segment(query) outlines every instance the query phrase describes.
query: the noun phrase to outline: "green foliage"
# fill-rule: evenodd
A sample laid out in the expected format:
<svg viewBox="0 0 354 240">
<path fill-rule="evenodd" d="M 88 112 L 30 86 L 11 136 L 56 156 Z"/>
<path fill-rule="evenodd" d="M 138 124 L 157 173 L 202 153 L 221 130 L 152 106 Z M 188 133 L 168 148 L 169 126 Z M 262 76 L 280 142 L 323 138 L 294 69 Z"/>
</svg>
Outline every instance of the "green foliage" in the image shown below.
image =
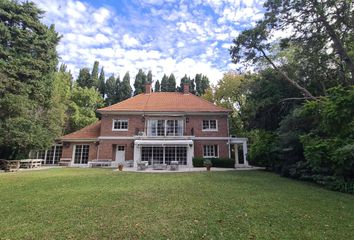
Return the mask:
<svg viewBox="0 0 354 240">
<path fill-rule="evenodd" d="M 173 73 L 171 73 L 168 79 L 168 87 L 167 91 L 170 92 L 175 92 L 176 90 L 176 81 L 175 77 Z"/>
<path fill-rule="evenodd" d="M 38 148 L 46 145 L 54 140 L 60 133 L 57 128 L 52 127 L 55 125 L 52 117 L 48 117 L 53 110 L 51 105 L 54 74 L 58 61 L 56 49 L 59 39 L 59 37 L 53 26 L 48 27 L 40 22 L 43 12 L 35 6 L 33 2 L 0 1 L 0 119 L 0 157 L 12 159 L 26 156 L 28 152 L 31 148 Z"/>
<path fill-rule="evenodd" d="M 159 80 L 158 79 L 155 83 L 154 92 L 160 92 L 161 90 L 161 88 Z"/>
<path fill-rule="evenodd" d="M 91 88 L 93 86 L 92 77 L 91 79 L 90 69 L 88 68 L 83 68 L 81 69 L 80 69 L 78 77 L 76 81 L 76 84 L 80 87 L 86 87 Z"/>
<path fill-rule="evenodd" d="M 120 93 L 120 97 L 119 101 L 122 101 L 127 99 L 131 97 L 132 95 L 132 89 L 130 83 L 130 76 L 128 71 L 124 76 L 123 80 L 120 85 L 119 88 Z"/>
<path fill-rule="evenodd" d="M 95 61 L 93 66 L 91 74 L 91 78 L 92 86 L 98 88 L 99 86 L 99 62 L 97 61 Z"/>
<path fill-rule="evenodd" d="M 251 165 L 262 166 L 272 170 L 277 159 L 277 137 L 274 133 L 259 129 L 256 130 L 252 130 L 249 134 L 250 138 L 249 161 Z"/>
<path fill-rule="evenodd" d="M 213 166 L 212 161 L 209 159 L 204 159 L 203 164 L 205 167 L 209 167 Z"/>
<path fill-rule="evenodd" d="M 145 92 L 145 83 L 147 82 L 147 78 L 146 74 L 141 70 L 143 69 L 139 69 L 139 70 L 135 78 L 134 85 L 134 96 Z"/>
<path fill-rule="evenodd" d="M 74 87 L 71 94 L 69 107 L 68 108 L 69 121 L 68 128 L 67 132 L 72 132 L 80 129 L 97 121 L 97 118 L 95 112 L 97 108 L 103 107 L 103 100 L 99 93 L 96 89 L 92 88 L 88 88 Z"/>
<path fill-rule="evenodd" d="M 161 85 L 161 92 L 168 92 L 168 78 L 166 74 L 164 74 L 163 78 L 162 76 Z"/>
<path fill-rule="evenodd" d="M 204 95 L 206 91 L 206 90 L 210 88 L 210 85 L 208 77 L 201 74 L 196 74 L 194 81 L 195 83 L 195 90 L 197 95 L 200 96 Z"/>
<path fill-rule="evenodd" d="M 107 79 L 105 87 L 106 91 L 106 96 L 107 96 L 105 100 L 106 104 L 107 105 L 111 105 L 117 102 L 117 82 L 115 77 L 113 76 L 115 75 L 112 75 Z"/>
<path fill-rule="evenodd" d="M 101 94 L 103 99 L 105 96 L 106 90 L 105 83 L 106 85 L 105 80 L 105 76 L 104 69 L 102 66 L 100 73 L 98 81 L 98 90 Z"/>
</svg>

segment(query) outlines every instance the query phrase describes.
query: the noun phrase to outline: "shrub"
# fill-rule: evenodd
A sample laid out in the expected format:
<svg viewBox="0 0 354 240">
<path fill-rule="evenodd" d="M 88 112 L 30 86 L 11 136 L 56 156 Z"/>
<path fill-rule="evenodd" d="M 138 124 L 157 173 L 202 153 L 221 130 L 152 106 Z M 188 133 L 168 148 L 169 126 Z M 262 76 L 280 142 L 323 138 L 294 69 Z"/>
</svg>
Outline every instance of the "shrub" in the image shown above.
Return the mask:
<svg viewBox="0 0 354 240">
<path fill-rule="evenodd" d="M 204 163 L 205 160 L 210 160 L 212 164 L 213 167 L 230 168 L 234 168 L 235 162 L 235 160 L 228 158 L 207 158 L 207 159 L 199 157 L 194 157 L 193 160 L 193 167 L 203 167 L 205 166 Z"/>
</svg>

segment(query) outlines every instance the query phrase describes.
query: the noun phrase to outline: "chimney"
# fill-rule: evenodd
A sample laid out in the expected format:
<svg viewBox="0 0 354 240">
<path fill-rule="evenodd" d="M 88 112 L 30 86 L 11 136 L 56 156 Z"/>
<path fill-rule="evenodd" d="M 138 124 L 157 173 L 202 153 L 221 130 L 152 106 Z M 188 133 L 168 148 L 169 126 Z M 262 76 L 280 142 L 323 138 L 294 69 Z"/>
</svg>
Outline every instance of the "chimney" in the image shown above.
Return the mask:
<svg viewBox="0 0 354 240">
<path fill-rule="evenodd" d="M 145 94 L 151 94 L 151 83 L 146 83 L 145 86 Z"/>
<path fill-rule="evenodd" d="M 183 93 L 185 94 L 189 94 L 190 84 L 188 83 L 184 83 L 183 86 Z"/>
</svg>

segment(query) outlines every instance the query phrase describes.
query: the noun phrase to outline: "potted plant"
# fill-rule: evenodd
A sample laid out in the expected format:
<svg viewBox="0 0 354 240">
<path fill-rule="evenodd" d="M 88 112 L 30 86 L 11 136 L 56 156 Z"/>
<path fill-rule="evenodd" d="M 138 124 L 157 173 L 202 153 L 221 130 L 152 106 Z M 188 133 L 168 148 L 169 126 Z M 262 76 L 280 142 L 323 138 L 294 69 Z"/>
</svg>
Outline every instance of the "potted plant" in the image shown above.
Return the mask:
<svg viewBox="0 0 354 240">
<path fill-rule="evenodd" d="M 207 169 L 207 171 L 211 171 L 210 170 L 212 166 L 212 163 L 210 159 L 205 159 L 204 161 L 204 165 Z"/>
<path fill-rule="evenodd" d="M 124 166 L 124 164 L 122 163 L 118 163 L 118 167 L 119 171 L 122 171 Z"/>
</svg>

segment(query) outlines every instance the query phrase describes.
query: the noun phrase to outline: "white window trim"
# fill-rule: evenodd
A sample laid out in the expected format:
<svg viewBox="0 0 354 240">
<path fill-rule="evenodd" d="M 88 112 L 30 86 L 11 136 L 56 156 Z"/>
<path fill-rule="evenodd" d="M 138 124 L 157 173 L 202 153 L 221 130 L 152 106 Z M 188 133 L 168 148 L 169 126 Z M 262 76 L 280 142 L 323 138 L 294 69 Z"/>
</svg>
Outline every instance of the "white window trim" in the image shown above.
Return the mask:
<svg viewBox="0 0 354 240">
<path fill-rule="evenodd" d="M 78 145 L 85 146 L 83 145 L 88 145 L 89 147 L 88 146 L 89 150 L 87 151 L 90 151 L 90 145 L 88 144 L 75 144 L 73 147 L 72 157 L 71 164 L 73 166 L 88 166 L 89 161 L 90 163 L 89 156 L 88 154 L 88 162 L 86 163 L 75 163 L 75 156 L 76 148 Z M 82 162 L 82 159 L 83 151 L 81 151 L 80 158 L 80 162 Z"/>
<path fill-rule="evenodd" d="M 112 122 L 112 131 L 128 131 L 129 127 L 129 120 L 127 119 L 113 119 Z M 115 129 L 114 127 L 114 123 L 117 121 L 126 121 L 128 126 L 127 125 L 127 129 Z"/>
<path fill-rule="evenodd" d="M 210 144 L 212 145 L 203 145 L 203 158 L 219 158 L 219 150 L 220 152 L 219 148 L 220 149 L 218 144 Z M 217 155 L 215 156 L 205 156 L 204 147 L 207 146 L 215 146 L 216 145 L 217 147 Z"/>
<path fill-rule="evenodd" d="M 217 132 L 218 130 L 218 120 L 216 119 L 203 119 L 202 122 L 202 131 L 205 132 Z M 216 128 L 214 129 L 210 129 L 210 122 L 211 120 L 215 120 L 216 122 Z M 209 127 L 208 129 L 204 129 L 203 126 L 203 121 L 209 121 Z"/>
</svg>

